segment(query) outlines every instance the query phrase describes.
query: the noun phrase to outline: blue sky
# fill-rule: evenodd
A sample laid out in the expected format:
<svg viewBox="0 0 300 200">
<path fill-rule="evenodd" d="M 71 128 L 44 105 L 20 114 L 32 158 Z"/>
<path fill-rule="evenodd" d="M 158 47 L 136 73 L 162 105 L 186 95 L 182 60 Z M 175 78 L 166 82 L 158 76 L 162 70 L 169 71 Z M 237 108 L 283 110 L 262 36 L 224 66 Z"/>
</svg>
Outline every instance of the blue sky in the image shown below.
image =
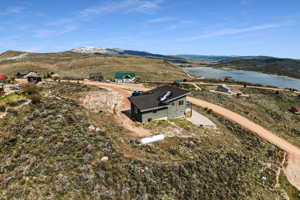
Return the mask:
<svg viewBox="0 0 300 200">
<path fill-rule="evenodd" d="M 197 0 L 61 0 L 44 1 L 38 0 L 13 0 L 7 1 L 3 0 L 0 5 L 0 52 L 8 50 L 21 50 L 39 52 L 47 52 L 62 51 L 83 46 L 90 46 L 150 51 L 154 53 L 173 54 L 243 55 L 268 55 L 272 56 L 300 58 L 300 0 L 294 0 L 279 1 L 273 0 L 211 0 L 207 1 Z"/>
</svg>

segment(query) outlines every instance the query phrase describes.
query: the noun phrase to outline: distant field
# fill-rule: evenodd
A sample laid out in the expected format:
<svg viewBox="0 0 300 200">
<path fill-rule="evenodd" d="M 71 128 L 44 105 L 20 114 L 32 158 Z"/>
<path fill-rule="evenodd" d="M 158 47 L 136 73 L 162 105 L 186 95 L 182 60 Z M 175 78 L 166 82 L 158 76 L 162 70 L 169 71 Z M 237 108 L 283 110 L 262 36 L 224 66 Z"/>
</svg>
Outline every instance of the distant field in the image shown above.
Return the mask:
<svg viewBox="0 0 300 200">
<path fill-rule="evenodd" d="M 116 72 L 133 72 L 137 74 L 137 76 L 144 80 L 173 80 L 186 78 L 185 73 L 180 69 L 171 65 L 167 62 L 163 60 L 131 56 L 115 56 L 105 55 L 83 54 L 68 52 L 64 52 L 62 53 L 48 53 L 42 54 L 38 53 L 29 55 L 25 58 L 21 60 L 8 61 L 0 62 L 0 72 L 12 75 L 19 71 L 26 70 L 32 70 L 40 72 L 54 72 L 59 74 L 62 76 L 87 77 L 89 73 L 96 72 L 102 72 L 105 78 L 112 78 Z M 0 57 L 7 58 L 7 57 L 19 55 L 17 52 L 7 52 L 7 53 L 0 55 Z"/>
</svg>

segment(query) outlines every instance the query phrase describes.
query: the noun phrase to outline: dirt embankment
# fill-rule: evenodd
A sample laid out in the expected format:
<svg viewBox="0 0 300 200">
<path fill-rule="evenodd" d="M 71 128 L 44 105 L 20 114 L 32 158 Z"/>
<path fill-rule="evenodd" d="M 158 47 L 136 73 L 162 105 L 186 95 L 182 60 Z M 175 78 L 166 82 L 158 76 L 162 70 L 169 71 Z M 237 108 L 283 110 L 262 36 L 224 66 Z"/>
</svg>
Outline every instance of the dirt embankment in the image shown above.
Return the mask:
<svg viewBox="0 0 300 200">
<path fill-rule="evenodd" d="M 94 95 L 92 99 L 92 102 L 99 102 L 104 101 L 108 104 L 106 105 L 111 105 L 112 108 L 114 113 L 117 114 L 117 119 L 120 124 L 126 129 L 130 131 L 133 137 L 140 138 L 147 137 L 152 135 L 152 133 L 145 129 L 137 126 L 130 118 L 127 114 L 130 109 L 130 103 L 128 99 L 129 96 L 131 96 L 131 92 L 127 90 L 120 88 L 113 86 L 115 85 L 101 83 L 97 82 L 84 82 L 89 85 L 94 85 L 103 88 L 107 89 L 110 93 L 110 95 L 104 100 L 100 93 L 100 95 Z M 88 96 L 85 102 L 87 102 L 91 100 L 89 96 Z"/>
</svg>

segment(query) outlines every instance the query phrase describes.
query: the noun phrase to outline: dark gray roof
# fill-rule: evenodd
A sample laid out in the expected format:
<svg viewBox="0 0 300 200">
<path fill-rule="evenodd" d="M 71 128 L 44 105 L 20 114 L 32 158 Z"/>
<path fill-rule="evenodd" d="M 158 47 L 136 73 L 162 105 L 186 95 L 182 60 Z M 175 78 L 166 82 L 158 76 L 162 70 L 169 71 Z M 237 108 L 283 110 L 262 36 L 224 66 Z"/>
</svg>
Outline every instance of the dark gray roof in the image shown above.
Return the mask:
<svg viewBox="0 0 300 200">
<path fill-rule="evenodd" d="M 102 78 L 103 77 L 102 73 L 90 73 L 89 76 L 91 78 L 100 78 L 98 77 Z"/>
<path fill-rule="evenodd" d="M 173 101 L 177 99 L 178 98 L 183 97 L 189 94 L 189 91 L 183 90 L 184 89 L 175 88 L 168 86 L 163 86 L 146 92 L 139 96 L 135 96 L 129 97 L 130 102 L 132 103 L 139 109 L 143 112 L 143 111 L 152 110 L 156 108 L 160 108 L 166 107 L 168 103 Z M 165 101 L 161 102 L 160 98 L 166 94 L 167 92 L 171 92 L 171 94 Z"/>
</svg>

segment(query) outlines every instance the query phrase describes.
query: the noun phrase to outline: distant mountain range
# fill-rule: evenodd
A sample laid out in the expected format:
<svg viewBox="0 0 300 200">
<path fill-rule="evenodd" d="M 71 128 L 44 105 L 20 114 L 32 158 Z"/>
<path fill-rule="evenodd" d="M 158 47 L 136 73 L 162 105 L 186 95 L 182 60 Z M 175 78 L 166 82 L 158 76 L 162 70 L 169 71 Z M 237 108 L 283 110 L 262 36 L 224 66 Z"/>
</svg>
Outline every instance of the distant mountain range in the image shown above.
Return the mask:
<svg viewBox="0 0 300 200">
<path fill-rule="evenodd" d="M 236 60 L 245 59 L 257 59 L 262 60 L 271 58 L 273 57 L 263 56 L 229 56 L 207 55 L 201 55 L 185 54 L 171 55 L 155 54 L 148 52 L 142 51 L 128 50 L 117 48 L 107 48 L 87 47 L 79 47 L 81 48 L 76 48 L 69 51 L 77 53 L 94 54 L 103 54 L 122 55 L 135 56 L 139 56 L 153 58 L 157 58 L 162 59 L 179 62 L 187 62 L 187 60 L 195 60 L 207 62 L 219 62 Z"/>
<path fill-rule="evenodd" d="M 151 58 L 155 58 L 162 59 L 179 62 L 185 63 L 186 61 L 186 59 L 175 56 L 164 55 L 160 54 L 155 54 L 143 51 L 128 50 L 116 48 L 106 48 L 88 47 L 79 47 L 81 48 L 72 49 L 69 51 L 77 53 L 94 54 L 103 54 L 118 55 L 139 56 Z"/>
<path fill-rule="evenodd" d="M 215 62 L 230 61 L 234 60 L 247 59 L 257 59 L 262 60 L 271 58 L 273 57 L 263 56 L 226 56 L 208 55 L 194 55 L 184 54 L 182 55 L 173 55 L 176 57 L 191 60 L 189 59 L 196 60 L 208 61 Z"/>
</svg>

